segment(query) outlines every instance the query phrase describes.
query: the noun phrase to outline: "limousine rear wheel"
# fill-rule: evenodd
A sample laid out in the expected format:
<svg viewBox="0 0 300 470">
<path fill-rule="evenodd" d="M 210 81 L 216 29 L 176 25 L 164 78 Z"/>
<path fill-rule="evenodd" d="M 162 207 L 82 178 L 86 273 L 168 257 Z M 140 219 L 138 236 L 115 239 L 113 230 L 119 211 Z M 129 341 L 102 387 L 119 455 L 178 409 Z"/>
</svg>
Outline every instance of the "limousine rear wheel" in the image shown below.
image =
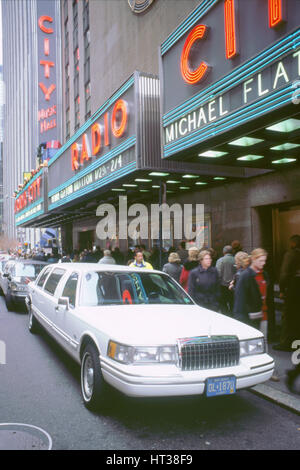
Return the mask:
<svg viewBox="0 0 300 470">
<path fill-rule="evenodd" d="M 107 396 L 107 385 L 104 380 L 101 370 L 98 350 L 94 345 L 88 344 L 85 349 L 82 357 L 81 366 L 81 391 L 85 406 L 91 410 L 97 409 L 104 404 Z"/>
</svg>

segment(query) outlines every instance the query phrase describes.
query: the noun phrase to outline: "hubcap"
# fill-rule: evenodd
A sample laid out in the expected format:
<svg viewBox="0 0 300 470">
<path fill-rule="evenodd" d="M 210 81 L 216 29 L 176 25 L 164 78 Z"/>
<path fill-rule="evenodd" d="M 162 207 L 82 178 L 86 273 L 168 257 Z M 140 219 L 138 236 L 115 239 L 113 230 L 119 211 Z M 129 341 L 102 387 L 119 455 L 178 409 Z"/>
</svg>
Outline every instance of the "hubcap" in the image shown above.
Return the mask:
<svg viewBox="0 0 300 470">
<path fill-rule="evenodd" d="M 83 363 L 83 374 L 82 372 L 83 389 L 84 395 L 88 401 L 90 399 L 93 393 L 94 385 L 94 369 L 93 362 L 91 357 L 88 353 L 84 356 Z"/>
<path fill-rule="evenodd" d="M 31 328 L 32 327 L 33 317 L 32 311 L 30 311 L 29 320 L 29 328 Z"/>
</svg>

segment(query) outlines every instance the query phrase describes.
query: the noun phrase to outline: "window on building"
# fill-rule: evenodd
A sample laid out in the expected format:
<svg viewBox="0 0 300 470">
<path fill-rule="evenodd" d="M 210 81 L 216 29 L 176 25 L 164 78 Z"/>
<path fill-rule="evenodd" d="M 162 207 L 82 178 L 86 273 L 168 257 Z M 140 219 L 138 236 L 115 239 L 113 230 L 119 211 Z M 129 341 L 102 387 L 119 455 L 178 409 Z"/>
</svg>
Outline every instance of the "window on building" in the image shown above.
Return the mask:
<svg viewBox="0 0 300 470">
<path fill-rule="evenodd" d="M 83 32 L 85 33 L 89 28 L 89 0 L 84 0 L 83 11 Z"/>
<path fill-rule="evenodd" d="M 91 87 L 89 82 L 85 87 L 85 120 L 87 120 L 91 115 Z"/>
<path fill-rule="evenodd" d="M 64 21 L 66 22 L 68 18 L 68 0 L 64 0 L 63 10 L 64 12 Z"/>
<path fill-rule="evenodd" d="M 70 111 L 68 108 L 66 111 L 66 141 L 69 140 L 70 136 Z"/>
<path fill-rule="evenodd" d="M 75 99 L 75 132 L 80 126 L 80 99 L 78 95 Z"/>
<path fill-rule="evenodd" d="M 89 31 L 87 31 L 84 36 L 84 80 L 85 86 L 89 81 L 90 83 L 90 36 Z"/>
<path fill-rule="evenodd" d="M 67 29 L 67 22 L 65 25 L 65 65 L 68 65 L 69 63 L 69 33 Z"/>
<path fill-rule="evenodd" d="M 73 49 L 76 49 L 78 46 L 78 4 L 77 0 L 76 0 L 74 1 L 73 2 Z"/>
</svg>

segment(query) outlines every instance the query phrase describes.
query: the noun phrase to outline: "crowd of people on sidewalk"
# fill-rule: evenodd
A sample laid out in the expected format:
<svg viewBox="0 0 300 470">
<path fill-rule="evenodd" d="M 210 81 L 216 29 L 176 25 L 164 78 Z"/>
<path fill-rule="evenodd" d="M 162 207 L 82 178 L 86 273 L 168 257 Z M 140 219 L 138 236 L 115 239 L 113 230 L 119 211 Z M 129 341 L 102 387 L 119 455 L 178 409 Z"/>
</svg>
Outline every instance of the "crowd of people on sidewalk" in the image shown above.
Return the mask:
<svg viewBox="0 0 300 470">
<path fill-rule="evenodd" d="M 236 240 L 223 247 L 223 255 L 218 260 L 216 251 L 212 248 L 199 250 L 196 246 L 185 249 L 185 242 L 181 242 L 178 248 L 172 247 L 167 252 L 164 250 L 161 257 L 157 246 L 149 252 L 144 245 L 137 246 L 126 253 L 122 253 L 119 248 L 101 250 L 101 249 L 77 251 L 60 255 L 57 249 L 52 249 L 52 253 L 46 255 L 42 250 L 38 253 L 31 253 L 23 256 L 50 263 L 61 262 L 77 262 L 124 265 L 149 269 L 161 269 L 177 281 L 191 296 L 198 305 L 233 317 L 262 330 L 266 337 L 268 328 L 268 320 L 274 317 L 274 300 L 273 283 L 265 269 L 268 255 L 264 249 L 258 248 L 254 250 L 249 254 L 243 250 L 240 242 Z M 300 235 L 295 235 L 290 238 L 290 249 L 285 253 L 280 272 L 279 284 L 280 288 L 280 298 L 284 300 L 285 307 L 283 312 L 280 342 L 273 348 L 290 352 L 293 341 L 300 338 Z"/>
<path fill-rule="evenodd" d="M 61 262 L 90 262 L 111 265 L 126 265 L 137 268 L 154 269 L 161 269 L 168 274 L 184 288 L 198 305 L 229 316 L 248 324 L 262 331 L 267 340 L 269 331 L 268 324 L 269 320 L 274 320 L 274 289 L 273 282 L 265 268 L 268 255 L 264 249 L 260 248 L 255 249 L 250 253 L 244 251 L 239 241 L 235 241 L 223 247 L 223 255 L 218 260 L 216 251 L 212 248 L 199 250 L 195 245 L 186 250 L 185 242 L 181 242 L 178 248 L 172 247 L 167 251 L 160 252 L 157 246 L 149 252 L 144 245 L 137 246 L 126 253 L 122 253 L 119 248 L 101 250 L 101 249 L 77 251 L 60 255 L 57 249 L 53 249 L 51 254 L 46 254 L 42 251 L 38 253 L 24 255 L 33 259 L 50 263 Z M 293 351 L 292 346 L 294 341 L 300 339 L 300 235 L 293 235 L 290 239 L 290 247 L 284 256 L 279 276 L 280 297 L 284 302 L 279 343 L 274 345 L 274 349 L 284 351 Z"/>
</svg>

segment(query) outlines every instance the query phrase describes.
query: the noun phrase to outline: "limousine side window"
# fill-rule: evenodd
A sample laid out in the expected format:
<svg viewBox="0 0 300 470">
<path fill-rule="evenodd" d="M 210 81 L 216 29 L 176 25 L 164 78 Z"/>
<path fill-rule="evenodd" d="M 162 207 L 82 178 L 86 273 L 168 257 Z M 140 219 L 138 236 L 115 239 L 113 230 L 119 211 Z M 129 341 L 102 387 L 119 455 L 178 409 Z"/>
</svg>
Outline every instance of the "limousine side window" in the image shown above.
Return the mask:
<svg viewBox="0 0 300 470">
<path fill-rule="evenodd" d="M 49 277 L 45 285 L 44 290 L 52 295 L 54 295 L 56 289 L 58 285 L 60 280 L 65 273 L 65 270 L 59 268 L 55 268 Z"/>
<path fill-rule="evenodd" d="M 76 292 L 78 280 L 78 274 L 76 273 L 72 273 L 70 277 L 68 279 L 63 290 L 62 297 L 68 297 L 70 306 L 75 307 L 76 297 Z"/>
<path fill-rule="evenodd" d="M 46 278 L 48 275 L 51 269 L 51 267 L 48 267 L 40 276 L 38 280 L 37 281 L 37 286 L 42 287 Z"/>
</svg>

